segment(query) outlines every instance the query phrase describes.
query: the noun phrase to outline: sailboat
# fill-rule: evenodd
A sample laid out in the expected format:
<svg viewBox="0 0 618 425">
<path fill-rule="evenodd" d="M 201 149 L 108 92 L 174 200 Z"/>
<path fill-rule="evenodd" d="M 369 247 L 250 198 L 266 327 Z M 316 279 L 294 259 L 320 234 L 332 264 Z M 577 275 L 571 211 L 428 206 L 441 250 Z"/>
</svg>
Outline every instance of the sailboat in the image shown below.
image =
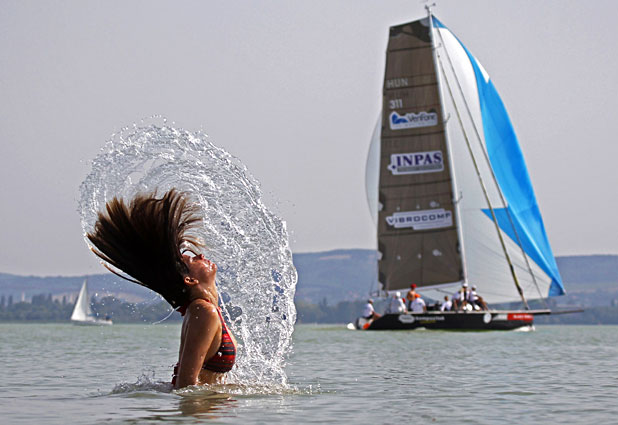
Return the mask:
<svg viewBox="0 0 618 425">
<path fill-rule="evenodd" d="M 386 314 L 373 321 L 358 319 L 355 327 L 372 330 L 387 329 L 501 329 L 532 328 L 535 315 L 552 313 L 546 303 L 537 310 L 529 308 L 529 301 L 565 294 L 565 290 L 549 242 L 520 147 L 505 107 L 491 79 L 478 60 L 446 26 L 428 9 L 428 17 L 391 27 L 386 57 L 382 112 L 372 138 L 367 163 L 366 179 L 368 202 L 377 226 L 379 294 L 386 295 L 409 289 L 412 283 L 423 297 L 440 300 L 457 292 L 463 284 L 476 285 L 478 294 L 489 304 L 521 303 L 522 308 L 517 310 L 427 311 L 423 313 Z"/>
<path fill-rule="evenodd" d="M 80 290 L 74 309 L 71 316 L 71 320 L 74 324 L 83 325 L 112 325 L 112 319 L 101 319 L 94 315 L 91 310 L 87 287 L 87 279 L 85 279 Z"/>
</svg>

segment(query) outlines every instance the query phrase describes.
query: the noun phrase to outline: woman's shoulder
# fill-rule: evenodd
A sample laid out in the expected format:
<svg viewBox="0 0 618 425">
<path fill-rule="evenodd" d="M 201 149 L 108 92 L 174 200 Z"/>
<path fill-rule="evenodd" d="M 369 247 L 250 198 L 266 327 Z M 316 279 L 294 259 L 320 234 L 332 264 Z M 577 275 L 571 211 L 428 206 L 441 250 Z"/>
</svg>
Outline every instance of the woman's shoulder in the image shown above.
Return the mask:
<svg viewBox="0 0 618 425">
<path fill-rule="evenodd" d="M 217 308 L 214 304 L 207 300 L 203 299 L 197 299 L 192 301 L 189 305 L 187 309 L 187 313 L 194 317 L 197 317 L 207 319 L 218 317 Z"/>
</svg>

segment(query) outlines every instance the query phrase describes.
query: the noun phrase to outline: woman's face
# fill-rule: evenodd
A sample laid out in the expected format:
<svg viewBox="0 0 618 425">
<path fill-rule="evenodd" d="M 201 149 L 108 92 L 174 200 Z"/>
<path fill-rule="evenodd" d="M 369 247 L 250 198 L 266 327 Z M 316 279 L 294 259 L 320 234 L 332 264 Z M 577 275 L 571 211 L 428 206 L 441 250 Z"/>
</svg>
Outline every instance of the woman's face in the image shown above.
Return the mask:
<svg viewBox="0 0 618 425">
<path fill-rule="evenodd" d="M 194 256 L 183 254 L 183 260 L 187 266 L 189 271 L 189 277 L 196 279 L 201 283 L 207 283 L 211 280 L 214 280 L 217 270 L 217 266 L 201 254 Z"/>
</svg>

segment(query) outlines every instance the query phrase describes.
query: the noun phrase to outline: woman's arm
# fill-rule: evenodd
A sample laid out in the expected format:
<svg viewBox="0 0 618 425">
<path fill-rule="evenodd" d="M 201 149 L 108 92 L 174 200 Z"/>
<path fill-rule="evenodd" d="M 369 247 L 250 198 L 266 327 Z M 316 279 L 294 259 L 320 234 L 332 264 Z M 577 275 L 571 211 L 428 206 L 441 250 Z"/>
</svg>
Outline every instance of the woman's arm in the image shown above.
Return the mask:
<svg viewBox="0 0 618 425">
<path fill-rule="evenodd" d="M 176 384 L 176 388 L 181 388 L 198 383 L 198 377 L 206 356 L 210 350 L 217 332 L 221 332 L 221 326 L 218 314 L 215 306 L 203 300 L 196 300 L 189 307 L 186 314 L 187 325 L 184 337 L 184 346 L 179 359 L 178 375 Z"/>
</svg>

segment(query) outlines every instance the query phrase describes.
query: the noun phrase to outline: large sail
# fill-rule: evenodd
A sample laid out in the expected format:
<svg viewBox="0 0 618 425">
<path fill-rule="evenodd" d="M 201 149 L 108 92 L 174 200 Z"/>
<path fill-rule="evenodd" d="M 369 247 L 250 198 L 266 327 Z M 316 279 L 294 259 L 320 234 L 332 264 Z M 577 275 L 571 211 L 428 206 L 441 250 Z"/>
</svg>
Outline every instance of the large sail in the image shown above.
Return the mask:
<svg viewBox="0 0 618 425">
<path fill-rule="evenodd" d="M 454 35 L 435 16 L 433 20 L 440 86 L 443 94 L 445 115 L 452 117 L 446 128 L 455 172 L 456 191 L 462 193 L 459 205 L 464 256 L 468 281 L 479 286 L 479 292 L 491 303 L 521 300 L 507 261 L 507 255 L 513 265 L 517 279 L 527 300 L 564 294 L 564 289 L 545 229 L 520 147 L 505 107 L 487 73 L 476 59 Z M 501 246 L 493 216 L 497 221 L 506 249 Z M 489 203 L 481 188 L 481 180 L 485 186 Z M 475 160 L 480 178 L 473 164 Z"/>
<path fill-rule="evenodd" d="M 424 295 L 436 299 L 456 289 L 462 280 L 477 285 L 478 291 L 490 304 L 522 300 L 515 279 L 528 300 L 563 294 L 564 288 L 551 250 L 520 147 L 506 110 L 489 76 L 478 61 L 456 37 L 435 16 L 391 28 L 387 53 L 381 128 L 373 134 L 381 134 L 379 149 L 372 148 L 371 153 L 379 152 L 378 219 L 379 280 L 385 290 L 402 289 L 415 282 Z"/>
<path fill-rule="evenodd" d="M 415 283 L 420 287 L 433 287 L 460 282 L 464 278 L 458 233 L 449 155 L 447 149 L 443 113 L 434 61 L 429 18 L 391 27 L 387 51 L 383 99 L 380 152 L 378 232 L 379 278 L 383 289 L 388 291 L 406 288 Z"/>
</svg>

